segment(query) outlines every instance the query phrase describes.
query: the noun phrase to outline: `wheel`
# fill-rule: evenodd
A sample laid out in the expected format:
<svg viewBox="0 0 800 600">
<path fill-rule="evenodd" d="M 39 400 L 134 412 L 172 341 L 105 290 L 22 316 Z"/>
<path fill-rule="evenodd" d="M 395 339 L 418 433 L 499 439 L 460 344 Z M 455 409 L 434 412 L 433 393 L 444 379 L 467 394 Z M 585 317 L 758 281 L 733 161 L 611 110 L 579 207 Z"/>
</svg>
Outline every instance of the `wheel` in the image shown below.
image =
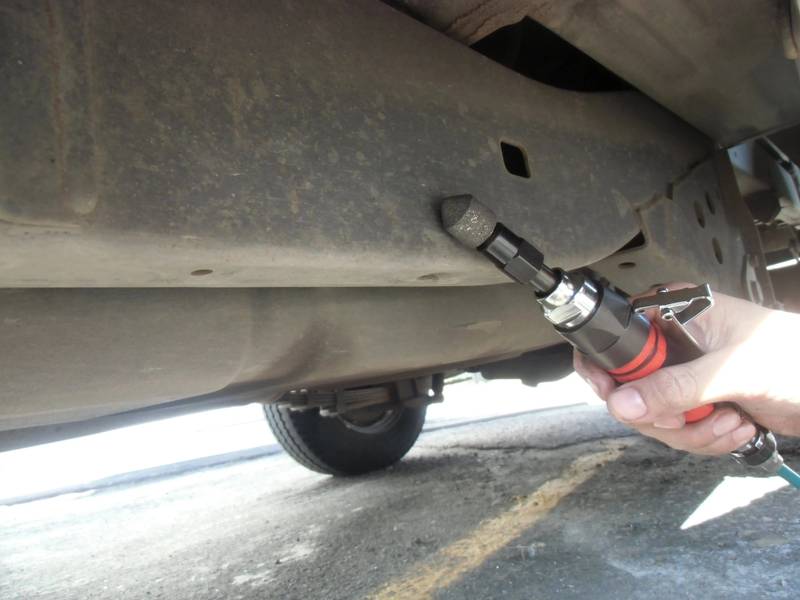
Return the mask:
<svg viewBox="0 0 800 600">
<path fill-rule="evenodd" d="M 286 452 L 300 464 L 314 471 L 334 475 L 356 475 L 385 468 L 400 460 L 410 449 L 418 437 L 424 423 L 426 407 L 367 408 L 347 414 L 346 418 L 341 416 L 321 416 L 318 408 L 295 410 L 274 404 L 266 404 L 263 411 L 273 433 Z"/>
</svg>

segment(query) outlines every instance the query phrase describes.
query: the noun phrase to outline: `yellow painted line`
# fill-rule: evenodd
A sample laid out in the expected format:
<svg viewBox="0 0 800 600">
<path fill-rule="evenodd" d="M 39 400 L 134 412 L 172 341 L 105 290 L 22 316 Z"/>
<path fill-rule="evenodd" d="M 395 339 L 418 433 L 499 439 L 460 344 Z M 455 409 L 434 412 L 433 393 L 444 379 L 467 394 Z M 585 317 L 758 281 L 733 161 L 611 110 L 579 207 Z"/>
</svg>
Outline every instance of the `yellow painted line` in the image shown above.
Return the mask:
<svg viewBox="0 0 800 600">
<path fill-rule="evenodd" d="M 409 569 L 407 576 L 391 581 L 372 596 L 373 600 L 419 600 L 432 597 L 435 592 L 452 584 L 464 575 L 482 565 L 489 556 L 506 546 L 523 532 L 546 516 L 559 502 L 592 476 L 598 468 L 619 457 L 624 448 L 617 445 L 595 453 L 582 456 L 576 460 L 557 478 L 547 482 L 508 511 L 496 517 L 483 521 L 469 534 L 441 549 L 429 559 Z"/>
</svg>

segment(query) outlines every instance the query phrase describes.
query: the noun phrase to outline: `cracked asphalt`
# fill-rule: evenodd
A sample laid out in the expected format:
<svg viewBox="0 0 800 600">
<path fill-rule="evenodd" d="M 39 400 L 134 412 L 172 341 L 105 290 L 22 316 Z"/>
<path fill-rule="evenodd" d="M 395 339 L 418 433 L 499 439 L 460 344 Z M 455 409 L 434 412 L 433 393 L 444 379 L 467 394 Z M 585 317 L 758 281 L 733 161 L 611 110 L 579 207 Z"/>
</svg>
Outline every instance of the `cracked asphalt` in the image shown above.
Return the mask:
<svg viewBox="0 0 800 600">
<path fill-rule="evenodd" d="M 609 418 L 602 407 L 580 406 L 545 410 L 440 428 L 425 433 L 406 459 L 387 471 L 350 479 L 335 479 L 308 472 L 284 455 L 269 456 L 111 488 L 0 507 L 0 597 L 5 599 L 72 598 L 278 598 L 282 599 L 419 598 L 571 598 L 673 600 L 677 598 L 798 598 L 793 586 L 800 552 L 797 495 L 774 479 L 752 478 L 732 462 L 688 456 L 635 436 Z M 797 448 L 789 447 L 786 460 L 800 464 Z"/>
</svg>

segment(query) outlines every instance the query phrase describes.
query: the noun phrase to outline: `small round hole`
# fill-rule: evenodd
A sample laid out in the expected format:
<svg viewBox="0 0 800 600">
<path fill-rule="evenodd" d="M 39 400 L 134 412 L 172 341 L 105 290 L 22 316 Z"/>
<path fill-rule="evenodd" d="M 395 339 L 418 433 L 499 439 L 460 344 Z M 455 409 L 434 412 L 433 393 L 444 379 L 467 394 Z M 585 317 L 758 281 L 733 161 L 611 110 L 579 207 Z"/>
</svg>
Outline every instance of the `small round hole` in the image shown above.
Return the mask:
<svg viewBox="0 0 800 600">
<path fill-rule="evenodd" d="M 636 267 L 636 262 L 627 261 L 619 263 L 618 267 L 621 269 L 630 269 Z"/>
<path fill-rule="evenodd" d="M 694 203 L 694 208 L 697 221 L 700 227 L 704 228 L 706 224 L 705 218 L 702 206 L 697 202 Z"/>
<path fill-rule="evenodd" d="M 716 238 L 712 238 L 712 246 L 714 254 L 716 259 L 719 264 L 723 264 L 723 256 L 721 248 L 719 242 Z"/>
<path fill-rule="evenodd" d="M 213 273 L 213 269 L 198 269 L 191 272 L 192 277 L 193 276 L 204 276 Z"/>
<path fill-rule="evenodd" d="M 710 214 L 714 215 L 715 213 L 715 205 L 710 195 L 707 191 L 705 195 L 706 204 L 710 213 Z"/>
</svg>

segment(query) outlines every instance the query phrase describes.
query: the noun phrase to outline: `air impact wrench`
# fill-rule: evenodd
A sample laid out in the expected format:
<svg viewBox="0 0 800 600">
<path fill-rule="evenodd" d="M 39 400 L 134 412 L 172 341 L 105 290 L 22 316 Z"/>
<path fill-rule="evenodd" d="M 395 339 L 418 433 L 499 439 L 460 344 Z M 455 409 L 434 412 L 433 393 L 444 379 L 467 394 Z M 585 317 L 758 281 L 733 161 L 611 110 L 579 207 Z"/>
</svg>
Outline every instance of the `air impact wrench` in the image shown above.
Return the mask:
<svg viewBox="0 0 800 600">
<path fill-rule="evenodd" d="M 469 195 L 448 197 L 441 206 L 442 221 L 447 232 L 467 247 L 476 249 L 489 258 L 507 275 L 518 282 L 532 287 L 546 318 L 563 338 L 612 376 L 620 384 L 648 376 L 663 367 L 692 360 L 702 355 L 702 351 L 684 326 L 692 319 L 711 307 L 713 302 L 709 285 L 673 291 L 662 289 L 656 295 L 631 302 L 627 297 L 593 278 L 578 272 L 566 272 L 548 267 L 541 252 L 497 221 L 492 211 Z M 797 485 L 797 474 L 783 464 L 773 433 L 754 423 L 757 432 L 751 440 L 731 454 L 739 462 L 748 466 L 756 466 L 780 475 Z M 706 405 L 684 413 L 687 424 L 699 421 L 714 412 L 714 405 Z M 662 317 L 659 322 L 651 322 L 644 313 L 650 309 L 657 309 Z"/>
</svg>

